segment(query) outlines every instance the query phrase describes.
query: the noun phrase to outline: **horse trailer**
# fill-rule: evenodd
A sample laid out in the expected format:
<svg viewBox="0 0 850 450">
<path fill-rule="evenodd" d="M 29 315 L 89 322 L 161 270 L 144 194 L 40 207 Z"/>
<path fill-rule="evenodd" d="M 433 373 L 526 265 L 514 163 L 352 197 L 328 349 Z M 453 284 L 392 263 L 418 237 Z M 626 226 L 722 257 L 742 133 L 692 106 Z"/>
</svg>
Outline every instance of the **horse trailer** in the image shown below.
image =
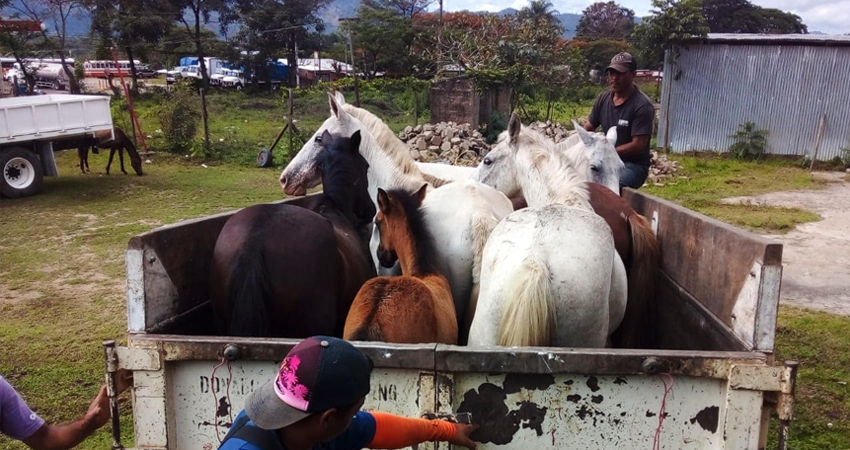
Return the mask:
<svg viewBox="0 0 850 450">
<path fill-rule="evenodd" d="M 0 179 L 0 193 L 6 197 L 17 198 L 36 194 L 41 188 L 44 176 L 58 176 L 58 170 L 52 151 L 77 147 L 82 142 L 91 139 L 97 131 L 112 130 L 113 126 L 110 108 L 110 96 L 72 95 L 52 95 L 17 97 L 0 99 L 0 168 L 2 172 Z"/>
<path fill-rule="evenodd" d="M 626 189 L 624 196 L 637 211 L 650 219 L 661 246 L 660 268 L 656 282 L 659 307 L 655 323 L 662 345 L 657 349 L 498 347 L 489 348 L 431 344 L 409 345 L 357 342 L 353 343 L 374 361 L 372 388 L 363 408 L 414 417 L 463 413 L 481 428 L 472 435 L 482 449 L 558 448 L 567 449 L 650 448 L 685 449 L 765 449 L 771 415 L 778 418 L 777 448 L 784 449 L 794 406 L 796 363 L 774 364 L 773 351 L 782 269 L 782 245 L 638 191 Z M 128 325 L 127 346 L 104 342 L 107 378 L 114 381 L 117 369 L 133 370 L 133 448 L 141 450 L 208 450 L 217 448 L 250 392 L 274 376 L 281 360 L 299 340 L 215 336 L 209 291 L 210 264 L 217 236 L 232 212 L 167 225 L 131 238 L 126 253 Z M 118 447 L 123 424 L 113 415 L 113 434 Z M 449 448 L 446 443 L 428 443 L 417 448 Z M 282 200 L 297 205 L 301 198 Z"/>
</svg>

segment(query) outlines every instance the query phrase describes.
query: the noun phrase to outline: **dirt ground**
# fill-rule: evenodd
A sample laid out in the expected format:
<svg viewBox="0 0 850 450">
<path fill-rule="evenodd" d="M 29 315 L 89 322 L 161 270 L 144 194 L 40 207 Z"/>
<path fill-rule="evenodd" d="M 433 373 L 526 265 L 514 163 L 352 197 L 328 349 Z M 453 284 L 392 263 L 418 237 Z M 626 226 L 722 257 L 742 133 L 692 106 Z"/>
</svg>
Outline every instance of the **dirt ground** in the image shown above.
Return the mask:
<svg viewBox="0 0 850 450">
<path fill-rule="evenodd" d="M 727 203 L 751 202 L 770 206 L 797 207 L 817 213 L 823 220 L 803 224 L 784 235 L 768 235 L 764 236 L 784 244 L 783 260 L 784 264 L 781 300 L 784 304 L 809 308 L 826 312 L 850 316 L 850 183 L 846 182 L 844 173 L 828 172 L 815 174 L 831 182 L 825 190 L 777 192 L 751 197 L 740 197 L 725 199 Z"/>
</svg>

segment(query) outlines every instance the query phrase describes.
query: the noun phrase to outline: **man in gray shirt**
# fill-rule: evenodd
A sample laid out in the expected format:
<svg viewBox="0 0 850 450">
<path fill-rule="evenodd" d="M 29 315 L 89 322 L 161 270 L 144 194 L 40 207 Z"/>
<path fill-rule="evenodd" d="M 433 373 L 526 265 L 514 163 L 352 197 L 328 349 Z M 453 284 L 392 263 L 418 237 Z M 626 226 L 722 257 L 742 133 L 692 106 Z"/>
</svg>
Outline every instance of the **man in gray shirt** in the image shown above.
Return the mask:
<svg viewBox="0 0 850 450">
<path fill-rule="evenodd" d="M 593 131 L 601 125 L 603 133 L 615 126 L 617 127 L 616 149 L 625 166 L 620 175 L 620 187 L 628 186 L 637 189 L 643 185 L 647 177 L 651 163 L 650 144 L 650 136 L 652 132 L 654 113 L 654 108 L 650 100 L 638 88 L 634 83 L 636 75 L 637 65 L 633 56 L 625 52 L 614 56 L 605 71 L 610 89 L 600 94 L 594 105 L 585 127 L 586 131 Z"/>
</svg>

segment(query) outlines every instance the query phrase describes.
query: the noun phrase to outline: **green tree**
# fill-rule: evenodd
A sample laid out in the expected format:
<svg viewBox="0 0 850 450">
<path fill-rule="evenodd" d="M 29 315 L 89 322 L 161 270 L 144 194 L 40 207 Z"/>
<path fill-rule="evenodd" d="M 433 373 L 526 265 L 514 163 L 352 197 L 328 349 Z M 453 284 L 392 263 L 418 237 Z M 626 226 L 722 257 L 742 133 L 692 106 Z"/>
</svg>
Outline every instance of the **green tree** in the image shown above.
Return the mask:
<svg viewBox="0 0 850 450">
<path fill-rule="evenodd" d="M 772 33 L 776 34 L 793 33 L 807 33 L 807 28 L 802 22 L 799 16 L 776 9 L 766 9 L 753 4 L 747 0 L 703 0 L 702 9 L 710 31 L 714 33 Z"/>
<path fill-rule="evenodd" d="M 633 35 L 633 41 L 638 51 L 638 61 L 644 61 L 647 67 L 658 67 L 664 62 L 664 51 L 671 50 L 674 63 L 678 55 L 677 45 L 694 38 L 707 36 L 709 29 L 702 11 L 702 5 L 700 0 L 652 0 L 653 8 L 649 17 L 644 18 L 642 22 L 636 26 Z"/>
<path fill-rule="evenodd" d="M 634 52 L 631 46 L 628 42 L 621 40 L 600 39 L 584 43 L 577 43 L 577 46 L 582 49 L 585 58 L 590 69 L 602 70 L 608 66 L 613 56 L 621 52 Z"/>
<path fill-rule="evenodd" d="M 13 57 L 21 68 L 27 88 L 28 93 L 32 94 L 35 89 L 35 73 L 39 67 L 35 66 L 26 62 L 31 59 L 39 56 L 39 49 L 42 45 L 43 40 L 40 32 L 26 31 L 16 31 L 5 29 L 0 32 L 0 51 Z M 17 15 L 13 13 L 11 18 L 16 19 Z"/>
<path fill-rule="evenodd" d="M 424 12 L 435 0 L 363 0 L 361 7 L 366 6 L 371 8 L 388 10 L 397 12 L 404 17 L 411 19 L 420 13 Z"/>
<path fill-rule="evenodd" d="M 174 17 L 175 21 L 183 24 L 187 35 L 195 44 L 195 54 L 198 58 L 203 87 L 209 86 L 209 75 L 206 68 L 205 55 L 204 26 L 210 23 L 213 15 L 225 16 L 231 7 L 232 0 L 169 0 L 170 6 L 167 11 Z M 225 26 L 227 22 L 222 22 L 221 27 Z"/>
<path fill-rule="evenodd" d="M 367 78 L 373 78 L 378 72 L 385 71 L 404 73 L 409 71 L 416 63 L 412 60 L 411 48 L 415 39 L 415 33 L 412 27 L 411 19 L 392 9 L 374 7 L 365 2 L 358 11 L 357 21 L 345 23 L 341 28 L 343 32 L 351 31 L 358 60 L 356 65 L 366 74 Z"/>
<path fill-rule="evenodd" d="M 248 65 L 253 67 L 258 78 L 270 79 L 268 62 L 277 58 L 285 48 L 289 67 L 290 85 L 295 86 L 298 54 L 296 48 L 300 50 L 310 47 L 314 37 L 324 31 L 324 24 L 318 14 L 320 10 L 330 3 L 329 0 L 268 1 L 260 0 L 236 0 L 224 16 L 226 22 L 239 22 L 240 30 L 237 35 L 237 40 L 244 49 L 254 53 L 248 57 Z M 267 83 L 270 89 L 272 83 Z"/>
<path fill-rule="evenodd" d="M 634 20 L 635 14 L 633 10 L 621 6 L 613 1 L 593 3 L 584 10 L 578 24 L 576 31 L 576 39 L 589 41 L 602 39 L 617 40 L 624 40 L 631 34 L 634 27 Z"/>
</svg>

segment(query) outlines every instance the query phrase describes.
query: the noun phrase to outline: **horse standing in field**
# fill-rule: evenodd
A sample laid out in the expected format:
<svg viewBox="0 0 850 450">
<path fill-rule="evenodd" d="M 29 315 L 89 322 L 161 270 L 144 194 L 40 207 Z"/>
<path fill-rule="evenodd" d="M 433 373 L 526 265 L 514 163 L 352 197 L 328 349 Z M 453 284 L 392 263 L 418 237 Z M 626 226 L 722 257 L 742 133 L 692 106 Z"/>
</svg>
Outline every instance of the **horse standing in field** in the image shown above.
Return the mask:
<svg viewBox="0 0 850 450">
<path fill-rule="evenodd" d="M 298 200 L 299 206 L 291 204 L 261 204 L 246 208 L 233 215 L 225 224 L 216 242 L 211 271 L 212 304 L 220 331 L 228 335 L 241 336 L 302 338 L 315 335 L 341 336 L 349 308 L 359 289 L 366 280 L 376 275 L 368 250 L 371 222 L 375 214 L 375 207 L 367 191 L 367 177 L 368 163 L 359 155 L 360 133 L 354 133 L 351 138 L 335 137 L 326 132 L 316 137 L 316 142 L 323 150 L 317 161 L 317 169 L 321 175 L 323 190 L 321 194 Z"/>
<path fill-rule="evenodd" d="M 622 320 L 627 302 L 627 281 L 624 264 L 615 249 L 610 226 L 590 208 L 586 183 L 573 167 L 562 158 L 554 143 L 535 131 L 523 128 L 519 119 L 514 113 L 510 120 L 507 135 L 488 155 L 489 164 L 482 163 L 476 173 L 477 178 L 512 197 L 522 193 L 530 207 L 512 213 L 499 224 L 490 236 L 483 253 L 480 297 L 468 338 L 470 345 L 593 347 L 605 347 Z"/>
<path fill-rule="evenodd" d="M 93 153 L 98 154 L 98 148 L 105 149 L 110 149 L 110 154 L 106 170 L 108 176 L 114 156 L 117 150 L 119 158 L 122 173 L 127 174 L 124 164 L 123 152 L 126 150 L 131 162 L 131 166 L 139 177 L 143 175 L 142 162 L 134 144 L 120 128 L 114 126 L 112 134 L 108 129 L 94 132 L 94 139 L 86 145 L 78 147 L 78 154 L 80 161 L 80 168 L 82 173 L 89 171 L 88 158 L 88 154 L 90 147 Z"/>
<path fill-rule="evenodd" d="M 380 238 L 378 256 L 382 263 L 392 263 L 397 259 L 401 266 L 403 275 L 398 277 L 379 277 L 367 281 L 360 290 L 351 307 L 345 325 L 344 338 L 348 340 L 379 341 L 398 343 L 433 343 L 456 344 L 458 339 L 458 326 L 449 284 L 445 277 L 441 274 L 436 263 L 434 242 L 426 227 L 421 206 L 428 186 L 424 185 L 414 194 L 402 190 L 378 191 L 377 199 L 379 207 L 376 222 Z"/>
<path fill-rule="evenodd" d="M 378 188 L 416 191 L 425 183 L 429 183 L 428 193 L 423 202 L 425 226 L 434 238 L 437 256 L 436 263 L 451 287 L 458 323 L 468 324 L 469 311 L 473 311 L 478 294 L 482 251 L 489 235 L 499 221 L 513 211 L 510 201 L 495 189 L 472 180 L 438 186 L 442 181 L 423 176 L 412 159 L 406 146 L 380 119 L 364 109 L 346 104 L 341 94 L 329 95 L 330 116 L 281 173 L 280 184 L 287 195 L 303 195 L 307 189 L 318 184 L 316 161 L 323 150 L 315 139 L 325 131 L 335 135 L 347 135 L 356 130 L 360 130 L 364 139 L 359 151 L 370 164 L 368 176 L 370 197 L 376 202 Z M 390 271 L 376 257 L 379 237 L 374 226 L 370 252 L 379 274 L 399 274 L 395 263 Z M 466 326 L 461 327 L 459 342 L 465 343 Z"/>
</svg>

